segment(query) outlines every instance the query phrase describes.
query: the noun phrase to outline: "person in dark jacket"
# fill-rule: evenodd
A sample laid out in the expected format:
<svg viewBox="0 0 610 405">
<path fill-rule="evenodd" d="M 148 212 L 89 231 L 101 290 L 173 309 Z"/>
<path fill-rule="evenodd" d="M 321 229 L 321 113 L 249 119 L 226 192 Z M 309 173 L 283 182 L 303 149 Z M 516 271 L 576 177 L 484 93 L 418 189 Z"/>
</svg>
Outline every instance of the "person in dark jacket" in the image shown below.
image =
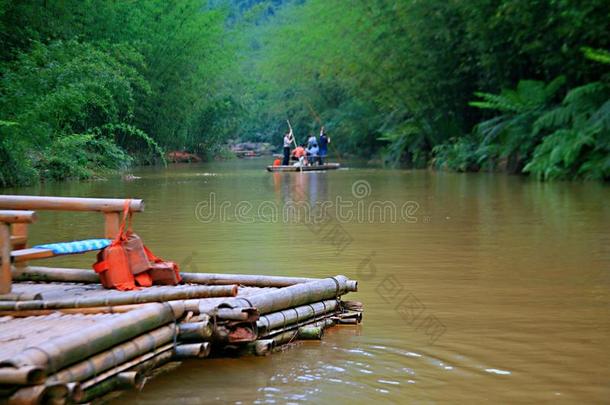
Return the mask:
<svg viewBox="0 0 610 405">
<path fill-rule="evenodd" d="M 326 157 L 328 149 L 328 144 L 330 143 L 330 139 L 327 135 L 325 131 L 325 127 L 323 126 L 322 126 L 320 131 L 319 142 L 319 156 L 318 161 L 320 165 L 324 164 L 323 159 Z"/>
</svg>

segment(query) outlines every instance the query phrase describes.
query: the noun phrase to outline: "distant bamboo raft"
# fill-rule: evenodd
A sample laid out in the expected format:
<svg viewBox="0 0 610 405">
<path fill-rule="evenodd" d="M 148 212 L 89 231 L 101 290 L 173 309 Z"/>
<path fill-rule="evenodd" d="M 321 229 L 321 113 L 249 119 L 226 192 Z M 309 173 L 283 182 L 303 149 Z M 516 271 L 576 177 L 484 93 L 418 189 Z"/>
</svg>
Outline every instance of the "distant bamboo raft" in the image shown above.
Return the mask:
<svg viewBox="0 0 610 405">
<path fill-rule="evenodd" d="M 325 278 L 280 277 L 276 276 L 184 273 L 185 286 L 156 286 L 135 291 L 121 292 L 103 289 L 96 281 L 97 275 L 90 270 L 58 269 L 39 267 L 26 267 L 18 277 L 14 285 L 12 296 L 0 297 L 0 371 L 0 399 L 10 403 L 85 403 L 117 390 L 143 388 L 146 378 L 168 362 L 230 354 L 263 356 L 293 342 L 322 339 L 326 328 L 339 324 L 356 325 L 362 320 L 362 304 L 355 301 L 342 301 L 342 296 L 358 289 L 358 282 L 341 275 Z"/>
</svg>

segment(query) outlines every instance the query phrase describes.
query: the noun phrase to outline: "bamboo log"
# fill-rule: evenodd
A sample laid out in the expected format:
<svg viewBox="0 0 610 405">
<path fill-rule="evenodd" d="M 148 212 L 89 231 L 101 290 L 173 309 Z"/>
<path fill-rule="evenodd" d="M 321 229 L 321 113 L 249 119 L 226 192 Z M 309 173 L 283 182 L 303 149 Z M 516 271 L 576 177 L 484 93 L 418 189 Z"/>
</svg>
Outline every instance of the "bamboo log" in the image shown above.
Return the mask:
<svg viewBox="0 0 610 405">
<path fill-rule="evenodd" d="M 209 320 L 204 320 L 206 321 L 196 322 L 182 323 L 178 325 L 179 331 L 178 337 L 180 341 L 207 341 L 211 339 L 213 332 L 213 327 Z"/>
<path fill-rule="evenodd" d="M 20 353 L 0 363 L 0 367 L 10 366 L 14 367 L 39 366 L 47 371 L 59 370 L 134 337 L 173 321 L 175 317 L 172 307 L 166 304 L 153 303 L 113 318 L 99 322 L 76 333 L 50 339 L 35 346 L 27 348 Z"/>
<path fill-rule="evenodd" d="M 182 360 L 192 358 L 197 358 L 199 359 L 207 357 L 210 354 L 211 346 L 209 342 L 203 342 L 201 343 L 180 344 L 175 347 L 173 359 L 178 360 Z"/>
<path fill-rule="evenodd" d="M 4 209 L 19 210 L 23 209 L 28 210 L 49 210 L 72 211 L 122 212 L 126 199 L 92 198 L 85 198 L 63 197 L 10 195 L 0 195 L 0 209 Z M 140 212 L 144 210 L 144 202 L 140 199 L 132 199 L 130 203 L 130 211 L 135 212 Z"/>
<path fill-rule="evenodd" d="M 0 294 L 0 301 L 22 301 L 41 300 L 43 296 L 39 293 L 10 293 L 6 294 Z"/>
<path fill-rule="evenodd" d="M 297 324 L 315 317 L 331 312 L 336 311 L 339 306 L 337 300 L 327 300 L 307 305 L 297 307 L 261 316 L 257 323 L 257 327 L 259 332 L 259 336 L 266 336 L 272 329 L 285 328 L 290 325 Z"/>
<path fill-rule="evenodd" d="M 150 371 L 160 367 L 169 362 L 172 361 L 174 355 L 173 351 L 173 347 L 171 347 L 165 351 L 161 351 L 141 361 L 137 364 L 129 369 L 131 371 L 136 371 L 146 376 Z"/>
<path fill-rule="evenodd" d="M 238 287 L 235 284 L 230 286 L 194 286 L 182 287 L 174 289 L 164 289 L 160 291 L 156 289 L 149 289 L 142 291 L 129 291 L 114 295 L 98 297 L 85 297 L 68 299 L 52 300 L 5 302 L 0 301 L 0 311 L 34 310 L 45 309 L 75 308 L 84 307 L 107 306 L 138 304 L 154 302 L 163 302 L 171 300 L 179 300 L 197 298 L 222 297 L 232 297 L 236 295 Z"/>
<path fill-rule="evenodd" d="M 260 316 L 258 310 L 255 308 L 250 307 L 248 308 L 218 308 L 214 313 L 218 319 L 227 320 L 249 322 L 253 322 L 259 319 Z"/>
<path fill-rule="evenodd" d="M 46 385 L 36 385 L 23 388 L 16 391 L 6 402 L 9 405 L 30 405 L 53 402 L 61 402 L 66 399 L 69 392 L 67 385 L 62 383 L 56 383 L 58 384 Z"/>
<path fill-rule="evenodd" d="M 89 402 L 96 398 L 100 397 L 113 391 L 131 389 L 142 390 L 146 382 L 146 379 L 142 373 L 131 371 L 121 372 L 115 376 L 93 386 L 92 386 L 85 390 L 81 399 L 74 402 L 84 403 Z"/>
<path fill-rule="evenodd" d="M 357 288 L 357 282 L 348 279 L 344 276 L 337 276 L 310 282 L 298 284 L 273 291 L 255 295 L 246 298 L 241 297 L 225 300 L 223 304 L 215 307 L 205 303 L 200 306 L 200 313 L 214 313 L 218 307 L 241 308 L 255 307 L 261 314 L 267 314 L 273 312 L 314 302 L 321 301 L 338 297 L 348 292 L 350 288 Z"/>
<path fill-rule="evenodd" d="M 129 341 L 120 344 L 110 349 L 64 369 L 48 377 L 47 382 L 66 382 L 83 381 L 122 364 L 136 357 L 149 352 L 173 340 L 177 331 L 176 325 L 172 323 L 157 329 L 149 333 L 145 333 Z"/>
<path fill-rule="evenodd" d="M 28 385 L 41 384 L 45 379 L 46 374 L 41 367 L 33 366 L 28 367 L 16 368 L 5 367 L 0 369 L 0 384 L 23 385 Z"/>
<path fill-rule="evenodd" d="M 213 285 L 219 285 L 236 284 L 245 286 L 260 287 L 285 287 L 297 284 L 320 280 L 316 278 L 289 277 L 258 275 L 225 274 L 203 273 L 181 273 L 183 280 L 187 283 Z"/>
<path fill-rule="evenodd" d="M 248 343 L 240 347 L 238 351 L 239 355 L 250 355 L 263 356 L 268 355 L 272 351 L 275 346 L 275 343 L 273 339 L 260 339 L 253 342 Z"/>
<path fill-rule="evenodd" d="M 82 386 L 85 390 L 103 381 L 113 377 L 125 371 L 127 371 L 152 358 L 164 352 L 169 351 L 173 353 L 174 343 L 169 343 L 132 359 L 115 367 L 105 371 L 90 379 L 82 382 Z"/>
<path fill-rule="evenodd" d="M 32 223 L 36 221 L 37 217 L 36 213 L 34 211 L 24 210 L 0 210 L 0 222 L 9 224 L 20 223 Z"/>
<path fill-rule="evenodd" d="M 304 326 L 297 329 L 297 339 L 304 340 L 321 340 L 324 333 L 324 328 L 317 326 Z"/>
<path fill-rule="evenodd" d="M 99 276 L 93 270 L 79 269 L 55 268 L 36 266 L 28 266 L 23 269 L 13 269 L 13 280 L 18 281 L 33 281 L 56 282 L 67 282 L 90 283 L 100 284 Z"/>
<path fill-rule="evenodd" d="M 335 320 L 337 324 L 343 324 L 356 325 L 359 323 L 358 319 L 354 318 L 343 318 L 337 317 Z"/>
</svg>

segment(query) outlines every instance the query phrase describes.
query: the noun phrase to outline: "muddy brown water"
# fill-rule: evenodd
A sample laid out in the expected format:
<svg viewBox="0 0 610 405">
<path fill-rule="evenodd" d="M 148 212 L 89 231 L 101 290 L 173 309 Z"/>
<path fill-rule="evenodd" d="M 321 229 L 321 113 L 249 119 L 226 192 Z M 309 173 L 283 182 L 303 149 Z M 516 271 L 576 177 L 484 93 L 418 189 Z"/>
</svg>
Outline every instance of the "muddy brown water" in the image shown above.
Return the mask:
<svg viewBox="0 0 610 405">
<path fill-rule="evenodd" d="M 257 159 L 134 171 L 138 179 L 61 183 L 2 191 L 6 193 L 97 197 L 143 197 L 147 211 L 135 217 L 135 228 L 156 255 L 178 261 L 186 271 L 318 276 L 344 274 L 360 281 L 360 291 L 348 297 L 365 303 L 364 324 L 329 330 L 322 342 L 307 342 L 269 357 L 190 361 L 148 383 L 142 393 L 125 393 L 115 403 L 195 404 L 216 401 L 231 403 L 339 403 L 532 402 L 609 402 L 610 391 L 610 187 L 594 183 L 540 183 L 519 177 L 485 174 L 464 174 L 360 168 L 318 173 L 267 173 L 263 167 L 268 161 Z M 103 223 L 101 215 L 43 212 L 31 230 L 34 243 L 101 236 Z M 47 264 L 88 267 L 94 259 L 91 254 L 52 261 Z"/>
</svg>

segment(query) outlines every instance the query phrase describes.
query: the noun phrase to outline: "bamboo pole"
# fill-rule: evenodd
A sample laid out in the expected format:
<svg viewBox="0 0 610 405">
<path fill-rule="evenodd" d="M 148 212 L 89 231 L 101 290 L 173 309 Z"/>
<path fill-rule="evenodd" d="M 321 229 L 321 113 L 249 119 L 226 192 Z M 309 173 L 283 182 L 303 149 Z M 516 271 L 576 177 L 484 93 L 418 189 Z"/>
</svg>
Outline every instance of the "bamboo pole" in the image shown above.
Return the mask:
<svg viewBox="0 0 610 405">
<path fill-rule="evenodd" d="M 259 336 L 266 336 L 272 329 L 285 328 L 290 325 L 301 323 L 315 317 L 336 311 L 339 306 L 337 300 L 327 300 L 276 312 L 262 316 L 257 322 L 257 327 L 259 332 Z"/>
<path fill-rule="evenodd" d="M 47 382 L 66 382 L 83 381 L 124 363 L 138 356 L 149 352 L 173 340 L 176 335 L 177 331 L 176 325 L 172 323 L 147 333 L 145 333 L 129 341 L 120 344 L 110 349 L 64 369 L 48 377 Z"/>
<path fill-rule="evenodd" d="M 56 282 L 67 282 L 90 283 L 100 284 L 99 276 L 94 271 L 85 269 L 52 268 L 51 267 L 31 266 L 26 266 L 17 276 L 18 269 L 13 269 L 14 281 L 33 281 Z"/>
<path fill-rule="evenodd" d="M 25 292 L 21 293 L 16 293 L 0 294 L 0 301 L 24 301 L 41 300 L 43 296 L 39 293 L 28 293 Z"/>
<path fill-rule="evenodd" d="M 180 273 L 185 283 L 215 285 L 236 284 L 245 286 L 260 287 L 285 287 L 297 284 L 320 280 L 316 278 L 292 277 L 271 276 L 263 275 L 219 274 L 209 273 Z"/>
<path fill-rule="evenodd" d="M 275 346 L 275 343 L 273 339 L 260 339 L 253 342 L 248 343 L 238 348 L 238 355 L 250 355 L 263 356 L 267 355 L 272 351 Z"/>
<path fill-rule="evenodd" d="M 34 211 L 26 210 L 0 210 L 0 222 L 8 224 L 27 223 L 32 223 L 36 221 L 37 217 L 36 213 Z M 0 200 L 1 198 L 4 196 L 0 196 Z"/>
<path fill-rule="evenodd" d="M 67 385 L 62 383 L 56 383 L 58 384 L 46 385 L 35 385 L 19 389 L 5 401 L 9 405 L 32 405 L 37 404 L 58 402 L 62 403 L 66 398 L 69 392 Z"/>
<path fill-rule="evenodd" d="M 200 343 L 181 344 L 176 346 L 174 350 L 174 354 L 173 359 L 182 360 L 191 358 L 195 358 L 199 359 L 207 357 L 210 354 L 211 346 L 209 342 L 204 342 Z"/>
<path fill-rule="evenodd" d="M 160 291 L 154 288 L 150 288 L 142 291 L 131 291 L 98 297 L 88 297 L 54 300 L 23 301 L 11 302 L 4 302 L 0 301 L 0 311 L 36 310 L 43 309 L 52 309 L 123 305 L 149 303 L 154 302 L 163 302 L 173 300 L 182 300 L 196 298 L 225 297 L 232 297 L 236 295 L 238 287 L 234 285 L 228 286 L 183 286 L 172 289 L 165 288 Z"/>
<path fill-rule="evenodd" d="M 297 338 L 301 340 L 321 340 L 324 332 L 324 328 L 317 326 L 304 326 L 297 329 Z"/>
<path fill-rule="evenodd" d="M 80 332 L 54 338 L 26 349 L 10 358 L 0 362 L 0 368 L 9 366 L 14 367 L 39 366 L 47 371 L 59 370 L 134 337 L 163 325 L 171 322 L 181 316 L 176 316 L 171 306 L 166 304 L 155 303 L 144 305 L 140 308 L 97 323 L 84 329 Z"/>
<path fill-rule="evenodd" d="M 123 212 L 126 199 L 92 198 L 85 198 L 63 197 L 39 196 L 9 195 L 0 195 L 0 209 L 23 210 L 49 210 L 72 211 Z M 140 199 L 131 199 L 130 208 L 130 212 L 140 212 L 144 210 L 144 202 Z"/>
<path fill-rule="evenodd" d="M 28 385 L 41 384 L 45 379 L 46 374 L 41 367 L 33 366 L 28 367 L 16 368 L 5 367 L 0 369 L 0 384 L 23 385 Z"/>
<path fill-rule="evenodd" d="M 106 380 L 85 390 L 81 399 L 74 402 L 82 403 L 86 403 L 114 391 L 130 389 L 142 390 L 146 382 L 145 376 L 141 373 L 134 371 L 125 371 L 127 372 L 122 372 L 113 377 Z"/>
<path fill-rule="evenodd" d="M 195 284 L 216 285 L 238 285 L 254 287 L 273 287 L 280 288 L 315 281 L 324 280 L 319 278 L 289 277 L 263 275 L 196 273 L 180 272 L 185 283 Z M 16 280 L 21 281 L 60 281 L 90 283 L 99 283 L 99 278 L 96 273 L 86 269 L 77 269 L 55 268 L 36 266 L 28 266 Z M 355 281 L 348 280 L 347 285 L 348 291 L 357 291 L 357 285 Z"/>
<path fill-rule="evenodd" d="M 169 351 L 173 353 L 174 343 L 169 343 L 132 359 L 115 367 L 105 371 L 94 377 L 86 381 L 82 382 L 82 386 L 85 390 L 123 372 L 131 369 L 145 361 L 152 359 L 157 355 L 164 352 Z"/>
<path fill-rule="evenodd" d="M 206 321 L 198 322 L 180 323 L 178 326 L 179 330 L 178 335 L 180 341 L 206 341 L 210 340 L 213 334 L 213 326 L 207 319 Z"/>
<path fill-rule="evenodd" d="M 357 282 L 349 279 L 341 275 L 337 276 L 310 282 L 295 285 L 247 297 L 238 297 L 226 300 L 220 305 L 214 306 L 204 303 L 200 307 L 200 313 L 214 313 L 218 307 L 239 308 L 256 308 L 260 314 L 265 314 L 310 303 L 338 297 L 354 289 L 357 289 Z"/>
</svg>

